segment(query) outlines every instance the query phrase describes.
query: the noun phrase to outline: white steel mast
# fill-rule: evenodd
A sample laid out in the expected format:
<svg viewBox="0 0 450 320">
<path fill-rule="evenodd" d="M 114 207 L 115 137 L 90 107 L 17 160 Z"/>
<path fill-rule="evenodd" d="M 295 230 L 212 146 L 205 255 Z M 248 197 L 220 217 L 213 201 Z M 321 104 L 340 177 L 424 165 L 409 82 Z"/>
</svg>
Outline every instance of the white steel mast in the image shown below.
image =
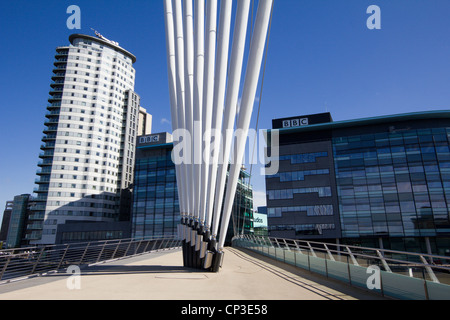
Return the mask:
<svg viewBox="0 0 450 320">
<path fill-rule="evenodd" d="M 272 7 L 274 0 L 259 0 L 258 7 L 242 91 L 240 110 L 237 118 L 237 108 L 244 61 L 247 30 L 251 0 L 238 0 L 237 4 L 232 47 L 230 61 L 228 56 L 230 40 L 233 0 L 221 0 L 218 19 L 218 0 L 202 0 L 164 0 L 169 88 L 174 138 L 183 148 L 184 160 L 176 164 L 177 182 L 182 220 L 180 236 L 183 241 L 184 266 L 209 270 L 215 272 L 219 271 L 223 258 L 223 250 L 238 183 L 259 77 Z M 244 134 L 235 137 L 233 126 L 237 119 L 236 129 Z M 234 156 L 229 167 L 230 158 L 233 141 L 235 149 Z"/>
</svg>

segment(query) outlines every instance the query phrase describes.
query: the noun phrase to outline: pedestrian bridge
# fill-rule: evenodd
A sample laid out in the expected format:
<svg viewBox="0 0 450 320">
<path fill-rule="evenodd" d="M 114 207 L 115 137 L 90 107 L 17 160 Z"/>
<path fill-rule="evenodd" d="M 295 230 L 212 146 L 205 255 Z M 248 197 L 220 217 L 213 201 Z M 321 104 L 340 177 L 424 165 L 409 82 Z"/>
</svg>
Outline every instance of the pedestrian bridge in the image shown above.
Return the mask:
<svg viewBox="0 0 450 320">
<path fill-rule="evenodd" d="M 246 248 L 263 255 L 326 277 L 338 280 L 351 286 L 367 289 L 384 297 L 412 300 L 435 300 L 450 299 L 450 257 L 427 254 L 398 251 L 319 242 L 258 237 L 248 235 L 239 237 L 234 239 L 234 245 L 242 248 Z"/>
<path fill-rule="evenodd" d="M 1 250 L 0 261 L 0 300 L 28 299 L 51 300 L 245 300 L 378 300 L 395 298 L 400 299 L 450 299 L 448 257 L 409 254 L 384 250 L 343 246 L 338 250 L 330 244 L 248 236 L 234 238 L 232 247 L 226 248 L 224 261 L 219 274 L 183 267 L 183 259 L 179 241 L 173 238 L 132 240 L 118 240 L 93 243 L 10 250 Z M 400 260 L 400 254 L 410 260 Z"/>
</svg>

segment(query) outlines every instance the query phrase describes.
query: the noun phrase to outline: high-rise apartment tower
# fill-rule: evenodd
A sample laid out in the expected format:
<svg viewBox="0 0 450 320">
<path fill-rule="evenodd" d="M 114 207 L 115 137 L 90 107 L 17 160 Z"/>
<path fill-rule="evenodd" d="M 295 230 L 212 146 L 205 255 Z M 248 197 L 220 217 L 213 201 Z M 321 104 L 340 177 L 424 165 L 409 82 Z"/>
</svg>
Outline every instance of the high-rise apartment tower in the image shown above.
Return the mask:
<svg viewBox="0 0 450 320">
<path fill-rule="evenodd" d="M 69 37 L 70 45 L 57 48 L 55 58 L 49 101 L 42 141 L 37 183 L 38 187 L 35 191 L 39 203 L 29 218 L 29 222 L 33 229 L 27 236 L 31 244 L 51 244 L 55 242 L 58 226 L 67 222 L 113 222 L 119 219 L 120 198 L 121 190 L 128 188 L 133 180 L 134 155 L 137 134 L 148 129 L 139 128 L 139 122 L 151 127 L 151 116 L 146 116 L 146 111 L 140 105 L 140 97 L 134 92 L 135 72 L 133 65 L 137 58 L 116 43 L 105 38 L 96 32 L 97 37 L 78 34 L 74 34 Z M 146 118 L 145 122 L 138 120 Z"/>
</svg>

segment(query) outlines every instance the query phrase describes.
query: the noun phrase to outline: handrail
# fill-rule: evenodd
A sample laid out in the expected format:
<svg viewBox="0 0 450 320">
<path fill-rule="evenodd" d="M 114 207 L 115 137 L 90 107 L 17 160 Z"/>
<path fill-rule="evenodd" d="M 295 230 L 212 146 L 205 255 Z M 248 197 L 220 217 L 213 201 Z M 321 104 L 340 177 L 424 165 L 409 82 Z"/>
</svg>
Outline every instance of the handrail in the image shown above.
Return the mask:
<svg viewBox="0 0 450 320">
<path fill-rule="evenodd" d="M 250 235 L 240 235 L 233 238 L 233 245 L 245 248 L 286 263 L 347 283 L 351 286 L 355 286 L 378 293 L 384 296 L 402 299 L 426 300 L 445 299 L 450 299 L 450 257 L 438 255 L 354 246 L 350 245 L 301 240 L 289 239 Z M 434 264 L 433 260 L 439 259 L 442 264 Z M 405 260 L 397 257 L 395 255 L 405 256 Z M 335 246 L 335 249 L 329 248 Z"/>
<path fill-rule="evenodd" d="M 181 246 L 181 242 L 176 236 L 169 236 L 160 238 L 156 237 L 139 238 L 117 239 L 106 240 L 91 242 L 85 242 L 62 244 L 0 250 L 0 284 L 19 278 L 28 277 L 32 275 L 45 273 L 62 269 L 64 266 L 77 265 L 88 265 L 110 260 L 126 258 L 150 252 L 178 248 Z"/>
<path fill-rule="evenodd" d="M 420 262 L 414 262 L 396 259 L 383 256 L 381 258 L 378 254 L 378 252 L 383 251 L 387 251 L 391 253 L 404 255 L 406 254 L 414 256 L 418 256 L 420 258 L 425 256 L 440 259 L 450 260 L 450 257 L 426 254 L 406 253 L 402 251 L 386 250 L 371 248 L 372 251 L 376 251 L 374 252 L 377 253 L 378 257 L 366 254 L 361 253 L 349 252 L 331 249 L 328 249 L 328 251 L 339 254 L 355 255 L 362 258 L 376 258 L 380 260 L 388 260 L 393 262 L 404 263 L 408 265 L 420 266 L 427 267 L 432 267 L 450 271 L 450 268 L 445 265 L 439 265 Z M 300 247 L 308 249 L 310 248 L 299 244 L 299 248 Z M 352 246 L 338 245 L 347 248 L 352 248 Z M 323 245 L 334 245 L 329 243 L 323 243 Z M 320 248 L 313 248 L 319 250 L 323 250 Z M 371 249 L 369 248 L 363 248 L 366 250 Z M 357 246 L 353 248 L 358 248 Z"/>
<path fill-rule="evenodd" d="M 327 242 L 321 242 L 305 240 L 291 239 L 286 239 L 288 238 L 282 240 L 299 242 L 303 242 L 311 244 L 327 245 L 331 245 L 341 247 L 345 247 L 353 249 L 374 250 L 378 250 L 384 252 L 388 252 L 398 254 L 403 254 L 421 256 L 435 258 L 443 258 L 450 259 L 450 257 L 443 256 L 431 254 L 400 251 L 387 249 L 375 248 L 366 247 L 342 244 Z M 271 237 L 267 237 L 265 238 L 272 239 L 281 239 L 279 238 Z"/>
<path fill-rule="evenodd" d="M 108 239 L 104 240 L 88 241 L 73 242 L 61 244 L 45 245 L 44 246 L 48 248 L 55 247 L 65 246 L 69 245 L 73 246 L 74 245 L 85 245 L 88 243 L 97 243 L 99 244 L 114 241 L 119 241 L 117 242 L 124 241 L 130 241 L 151 240 L 155 240 L 162 239 L 162 238 L 155 236 L 151 236 L 153 237 L 130 238 Z M 14 251 L 21 250 L 25 251 L 27 250 L 38 249 L 43 246 L 37 245 L 33 246 L 16 248 L 4 249 L 0 250 L 0 255 L 9 251 Z M 168 237 L 163 237 L 165 239 Z"/>
<path fill-rule="evenodd" d="M 366 247 L 361 247 L 343 244 L 330 243 L 292 239 L 283 239 L 272 237 L 265 237 L 250 235 L 242 235 L 234 238 L 235 239 L 243 238 L 258 243 L 268 240 L 272 246 L 276 245 L 281 249 L 280 242 L 283 243 L 288 247 L 290 241 L 292 245 L 288 250 L 301 248 L 314 255 L 316 254 L 314 250 L 329 254 L 333 253 L 339 255 L 343 255 L 350 256 L 354 265 L 357 265 L 357 260 L 353 257 L 367 259 L 375 259 L 381 262 L 386 272 L 392 272 L 388 262 L 393 263 L 399 263 L 403 267 L 418 267 L 425 268 L 430 278 L 435 282 L 439 282 L 432 269 L 438 269 L 444 272 L 450 272 L 450 257 L 432 254 L 418 253 Z M 416 257 L 418 261 L 414 261 L 402 260 L 386 256 L 386 254 L 403 255 Z M 444 261 L 449 261 L 445 264 L 438 264 L 430 263 L 426 258 Z M 335 245 L 336 249 L 328 248 Z M 373 255 L 369 254 L 367 251 L 373 252 Z M 357 251 L 366 251 L 363 253 Z"/>
</svg>

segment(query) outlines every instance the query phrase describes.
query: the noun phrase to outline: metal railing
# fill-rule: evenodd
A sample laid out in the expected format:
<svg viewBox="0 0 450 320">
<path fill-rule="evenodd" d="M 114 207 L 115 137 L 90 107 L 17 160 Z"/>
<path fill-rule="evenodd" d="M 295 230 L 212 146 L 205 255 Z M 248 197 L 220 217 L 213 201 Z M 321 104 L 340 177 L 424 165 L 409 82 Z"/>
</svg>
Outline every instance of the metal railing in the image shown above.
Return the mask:
<svg viewBox="0 0 450 320">
<path fill-rule="evenodd" d="M 287 263 L 340 280 L 347 282 L 351 285 L 372 289 L 369 284 L 374 278 L 369 279 L 373 273 L 379 272 L 379 286 L 374 290 L 384 295 L 398 298 L 415 299 L 428 299 L 437 297 L 446 299 L 450 299 L 450 257 L 428 254 L 362 247 L 342 244 L 286 239 L 248 235 L 244 235 L 233 238 L 233 245 L 244 247 Z"/>
<path fill-rule="evenodd" d="M 52 271 L 56 271 L 66 268 L 71 265 L 83 266 L 111 260 L 134 256 L 150 252 L 171 249 L 179 248 L 182 242 L 175 237 L 154 238 L 108 240 L 102 241 L 77 243 L 57 245 L 0 250 L 0 284 L 19 278 L 27 277 L 33 275 L 40 275 Z"/>
</svg>

